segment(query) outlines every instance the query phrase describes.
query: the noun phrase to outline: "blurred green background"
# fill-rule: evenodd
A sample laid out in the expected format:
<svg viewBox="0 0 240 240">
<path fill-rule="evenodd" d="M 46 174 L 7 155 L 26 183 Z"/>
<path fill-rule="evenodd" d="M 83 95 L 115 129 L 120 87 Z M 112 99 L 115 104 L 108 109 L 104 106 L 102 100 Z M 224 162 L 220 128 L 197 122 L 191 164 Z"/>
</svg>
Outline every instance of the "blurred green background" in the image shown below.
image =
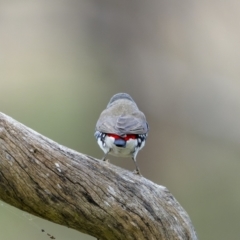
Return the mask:
<svg viewBox="0 0 240 240">
<path fill-rule="evenodd" d="M 240 238 L 240 190 L 239 186 L 240 152 L 240 27 L 240 2 L 235 0 L 223 1 L 206 0 L 200 1 L 155 1 L 135 0 L 131 1 L 101 0 L 20 0 L 4 1 L 0 0 L 0 111 L 59 143 L 86 154 L 101 158 L 103 154 L 96 143 L 93 135 L 96 121 L 112 95 L 118 92 L 128 92 L 146 115 L 150 126 L 150 132 L 146 147 L 138 154 L 138 162 L 143 175 L 151 180 L 168 188 L 190 215 L 200 239 L 218 240 L 222 239 L 235 240 Z M 44 240 L 49 238 L 46 233 L 53 235 L 57 240 L 74 239 L 90 240 L 94 238 L 26 214 L 1 202 L 0 207 L 0 239 L 9 240 Z M 131 160 L 111 158 L 112 163 L 132 171 L 134 166 Z M 42 234 L 41 229 L 47 231 Z"/>
</svg>

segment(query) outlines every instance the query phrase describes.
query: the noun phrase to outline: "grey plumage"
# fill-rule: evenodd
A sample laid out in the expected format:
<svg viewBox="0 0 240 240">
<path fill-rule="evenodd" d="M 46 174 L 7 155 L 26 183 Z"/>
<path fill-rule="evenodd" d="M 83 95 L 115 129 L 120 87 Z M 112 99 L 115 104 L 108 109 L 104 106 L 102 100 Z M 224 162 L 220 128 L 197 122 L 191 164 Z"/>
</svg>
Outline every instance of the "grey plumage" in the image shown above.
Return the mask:
<svg viewBox="0 0 240 240">
<path fill-rule="evenodd" d="M 144 146 L 146 137 L 149 130 L 148 124 L 146 120 L 145 116 L 138 108 L 131 96 L 125 93 L 118 93 L 111 98 L 105 110 L 101 114 L 97 122 L 95 136 L 97 140 L 99 145 L 105 154 L 104 159 L 108 153 L 114 155 L 124 157 L 132 157 L 135 163 L 137 172 L 140 173 L 139 169 L 136 163 L 136 156 L 139 150 Z M 134 139 L 124 140 L 124 136 L 125 137 L 129 135 L 133 135 L 137 137 L 134 141 Z M 121 137 L 121 141 L 115 139 L 107 134 L 113 134 L 117 135 Z M 124 141 L 126 141 L 124 145 Z"/>
<path fill-rule="evenodd" d="M 127 134 L 146 134 L 148 131 L 148 125 L 145 116 L 138 108 L 136 104 L 132 98 L 128 94 L 124 93 L 118 93 L 111 98 L 106 108 L 101 114 L 96 125 L 96 130 L 101 132 L 108 133 L 113 133 L 118 135 L 123 136 Z"/>
</svg>

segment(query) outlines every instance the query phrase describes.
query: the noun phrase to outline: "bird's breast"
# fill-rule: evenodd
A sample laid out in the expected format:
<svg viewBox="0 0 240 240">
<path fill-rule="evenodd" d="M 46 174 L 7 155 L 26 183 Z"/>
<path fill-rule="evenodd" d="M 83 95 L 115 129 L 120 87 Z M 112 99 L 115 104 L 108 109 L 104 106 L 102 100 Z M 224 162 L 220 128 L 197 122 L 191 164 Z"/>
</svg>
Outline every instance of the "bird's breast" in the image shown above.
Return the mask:
<svg viewBox="0 0 240 240">
<path fill-rule="evenodd" d="M 116 138 L 107 135 L 105 139 L 105 141 L 106 147 L 110 148 L 110 150 L 109 154 L 116 156 L 127 157 L 131 156 L 135 150 L 135 149 L 137 145 L 137 140 L 135 139 L 131 139 L 125 140 L 121 138 Z"/>
</svg>

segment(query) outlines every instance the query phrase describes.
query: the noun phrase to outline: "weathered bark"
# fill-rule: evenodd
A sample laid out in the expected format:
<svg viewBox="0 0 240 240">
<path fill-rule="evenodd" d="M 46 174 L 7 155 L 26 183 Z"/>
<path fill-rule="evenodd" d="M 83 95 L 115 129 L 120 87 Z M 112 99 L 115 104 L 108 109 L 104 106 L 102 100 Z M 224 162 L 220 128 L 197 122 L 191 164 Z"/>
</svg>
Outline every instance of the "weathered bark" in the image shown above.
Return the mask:
<svg viewBox="0 0 240 240">
<path fill-rule="evenodd" d="M 155 239 L 160 240 L 187 239 L 196 240 L 197 238 L 193 227 L 188 215 L 166 188 L 155 184 L 145 178 L 110 164 L 79 153 L 62 146 L 19 123 L 0 112 L 0 199 L 18 208 L 48 220 L 80 231 L 104 240 L 122 239 L 127 240 Z"/>
</svg>

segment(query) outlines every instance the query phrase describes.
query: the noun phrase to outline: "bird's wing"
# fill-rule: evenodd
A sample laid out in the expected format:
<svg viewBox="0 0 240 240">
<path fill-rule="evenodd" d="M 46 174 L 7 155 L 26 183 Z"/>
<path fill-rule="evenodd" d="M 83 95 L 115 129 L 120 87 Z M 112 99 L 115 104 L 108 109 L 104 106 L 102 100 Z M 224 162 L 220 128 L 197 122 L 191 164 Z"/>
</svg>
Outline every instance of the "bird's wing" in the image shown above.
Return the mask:
<svg viewBox="0 0 240 240">
<path fill-rule="evenodd" d="M 96 129 L 96 130 L 107 133 L 113 133 L 122 136 L 122 135 L 131 134 L 144 134 L 148 132 L 148 125 L 146 121 L 145 117 L 143 113 L 139 112 L 138 115 L 141 114 L 141 116 L 129 115 L 124 115 L 112 117 L 109 117 L 101 118 L 101 120 L 97 122 Z"/>
</svg>

